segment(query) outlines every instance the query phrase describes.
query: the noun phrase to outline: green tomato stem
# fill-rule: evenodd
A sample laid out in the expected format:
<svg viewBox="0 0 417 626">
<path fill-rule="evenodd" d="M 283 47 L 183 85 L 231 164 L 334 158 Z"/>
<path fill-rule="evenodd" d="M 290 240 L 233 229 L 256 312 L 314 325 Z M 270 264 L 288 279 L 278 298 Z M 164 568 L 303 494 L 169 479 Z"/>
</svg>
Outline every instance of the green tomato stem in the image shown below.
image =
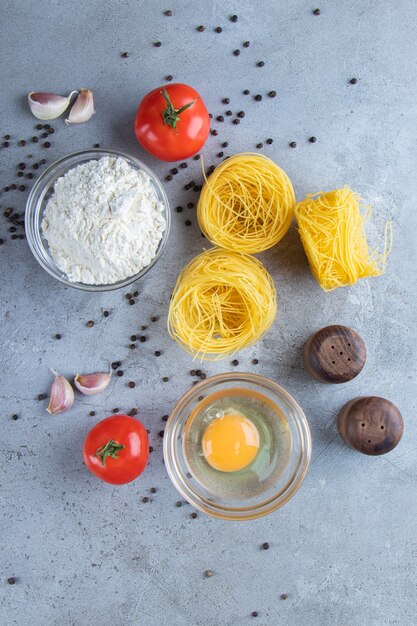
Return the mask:
<svg viewBox="0 0 417 626">
<path fill-rule="evenodd" d="M 95 455 L 101 460 L 102 466 L 105 466 L 105 461 L 107 457 L 111 457 L 117 460 L 119 451 L 125 448 L 125 445 L 118 443 L 111 438 L 106 444 L 102 446 L 97 449 Z"/>
<path fill-rule="evenodd" d="M 163 110 L 162 115 L 165 124 L 170 126 L 175 129 L 180 118 L 180 114 L 187 109 L 193 105 L 198 99 L 198 98 L 184 105 L 178 109 L 175 109 L 166 90 L 160 92 L 164 98 L 168 106 Z"/>
</svg>

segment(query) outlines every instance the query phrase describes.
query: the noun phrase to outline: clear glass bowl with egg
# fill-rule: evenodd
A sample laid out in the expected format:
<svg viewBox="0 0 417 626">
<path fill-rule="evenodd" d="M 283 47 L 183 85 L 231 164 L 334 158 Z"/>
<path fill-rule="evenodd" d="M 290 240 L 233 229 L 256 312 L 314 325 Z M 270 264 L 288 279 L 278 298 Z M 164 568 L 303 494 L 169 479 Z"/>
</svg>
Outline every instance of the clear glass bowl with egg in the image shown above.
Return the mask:
<svg viewBox="0 0 417 626">
<path fill-rule="evenodd" d="M 171 220 L 169 202 L 163 186 L 153 171 L 137 158 L 117 150 L 105 149 L 87 149 L 70 154 L 55 162 L 42 174 L 33 187 L 27 200 L 25 218 L 25 227 L 27 240 L 33 254 L 41 266 L 53 277 L 68 286 L 82 290 L 100 292 L 118 289 L 129 285 L 145 275 L 161 256 L 167 242 Z M 103 157 L 123 158 L 132 168 L 142 171 L 148 175 L 157 199 L 163 206 L 163 215 L 166 226 L 155 255 L 151 262 L 139 272 L 117 282 L 106 284 L 90 284 L 70 281 L 64 272 L 59 269 L 52 258 L 48 244 L 42 232 L 41 225 L 46 204 L 53 193 L 54 185 L 57 179 L 76 166 Z"/>
<path fill-rule="evenodd" d="M 226 373 L 211 377 L 195 385 L 180 399 L 170 415 L 164 434 L 164 459 L 169 476 L 179 493 L 192 505 L 208 515 L 227 520 L 246 520 L 258 518 L 274 511 L 287 502 L 301 486 L 307 472 L 311 456 L 311 435 L 306 417 L 295 399 L 280 385 L 264 377 L 248 373 Z"/>
</svg>

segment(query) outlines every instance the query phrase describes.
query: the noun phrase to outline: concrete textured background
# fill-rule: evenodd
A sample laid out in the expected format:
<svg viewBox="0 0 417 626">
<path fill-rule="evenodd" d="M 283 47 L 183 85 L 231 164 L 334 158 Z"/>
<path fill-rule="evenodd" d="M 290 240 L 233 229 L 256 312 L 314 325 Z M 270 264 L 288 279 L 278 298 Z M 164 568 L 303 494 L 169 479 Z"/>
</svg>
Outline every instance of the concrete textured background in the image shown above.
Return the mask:
<svg viewBox="0 0 417 626">
<path fill-rule="evenodd" d="M 247 150 L 271 136 L 275 142 L 262 150 L 288 171 L 300 199 L 307 193 L 349 184 L 375 207 L 368 233 L 372 242 L 381 244 L 385 220 L 392 219 L 395 243 L 385 276 L 328 294 L 322 292 L 309 272 L 295 229 L 274 249 L 261 256 L 276 280 L 280 310 L 274 327 L 260 344 L 239 354 L 239 369 L 262 373 L 282 383 L 303 406 L 311 424 L 314 447 L 311 469 L 301 490 L 287 506 L 262 520 L 237 524 L 190 516 L 190 505 L 175 506 L 179 497 L 169 482 L 162 461 L 161 419 L 191 383 L 192 360 L 168 338 L 165 326 L 169 294 L 181 266 L 204 247 L 193 209 L 174 214 L 169 246 L 158 265 L 136 286 L 140 293 L 135 306 L 128 306 L 124 293 L 86 294 L 61 286 L 40 269 L 23 240 L 11 240 L 8 221 L 1 216 L 2 318 L 2 374 L 0 623 L 5 625 L 226 626 L 248 624 L 298 626 L 371 626 L 416 624 L 417 499 L 416 406 L 416 249 L 417 31 L 414 0 L 320 1 L 321 16 L 313 16 L 314 4 L 305 0 L 136 2 L 132 0 L 1 1 L 2 42 L 0 110 L 2 134 L 12 134 L 11 147 L 0 149 L 1 189 L 15 181 L 17 163 L 46 157 L 48 162 L 95 143 L 125 150 L 142 158 L 164 178 L 170 170 L 137 147 L 131 124 L 140 98 L 170 75 L 199 89 L 213 115 L 224 113 L 223 96 L 231 99 L 230 109 L 247 113 L 240 126 L 216 123 L 219 137 L 210 137 L 203 151 L 206 164 L 216 163 L 221 141 L 230 141 L 226 154 Z M 88 473 L 80 458 L 83 439 L 91 426 L 115 407 L 125 410 L 137 406 L 154 448 L 146 474 L 120 489 L 103 484 Z M 397 403 L 405 418 L 405 434 L 399 446 L 386 457 L 367 458 L 347 448 L 338 437 L 334 418 L 346 400 L 361 394 L 382 394 Z M 362 334 L 368 347 L 368 363 L 358 379 L 342 386 L 324 386 L 310 380 L 301 365 L 301 347 L 311 332 L 328 323 L 350 324 Z M 70 128 L 57 119 L 49 151 L 39 143 L 20 148 L 16 143 L 36 133 L 24 97 L 31 90 L 65 93 L 86 86 L 94 90 L 97 113 L 88 124 Z M 94 398 L 79 397 L 70 412 L 51 418 L 36 395 L 49 390 L 51 366 L 68 376 L 104 368 L 113 360 L 122 360 L 125 378 L 114 378 L 106 393 Z M 196 200 L 196 194 L 182 189 L 190 179 L 201 180 L 201 163 L 195 161 L 165 186 L 173 207 Z M 23 214 L 27 191 L 0 192 L 1 214 L 8 206 Z M 148 341 L 129 351 L 130 335 L 146 324 Z M 241 92 L 246 88 L 263 94 L 275 88 L 279 96 L 258 103 Z M 204 365 L 207 375 L 231 369 L 229 361 Z M 252 44 L 236 58 L 231 52 L 248 39 Z M 127 389 L 127 380 L 136 380 L 136 389 Z M 202 576 L 206 568 L 214 571 L 212 579 Z M 264 540 L 271 544 L 269 551 L 259 549 Z M 234 12 L 240 18 L 235 25 L 228 18 Z M 171 8 L 174 16 L 165 18 L 162 11 Z M 13 587 L 6 583 L 11 575 L 18 580 Z M 164 351 L 159 360 L 153 357 L 154 350 Z M 223 34 L 212 32 L 220 24 Z"/>
</svg>

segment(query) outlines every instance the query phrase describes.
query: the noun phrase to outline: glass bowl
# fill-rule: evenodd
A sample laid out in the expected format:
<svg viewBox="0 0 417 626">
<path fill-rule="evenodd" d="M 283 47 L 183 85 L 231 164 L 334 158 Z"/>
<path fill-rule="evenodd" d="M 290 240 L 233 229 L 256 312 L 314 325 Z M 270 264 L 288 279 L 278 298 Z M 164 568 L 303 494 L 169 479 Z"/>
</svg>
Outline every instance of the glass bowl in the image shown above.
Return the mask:
<svg viewBox="0 0 417 626">
<path fill-rule="evenodd" d="M 25 230 L 28 243 L 33 254 L 41 266 L 52 276 L 66 285 L 81 290 L 98 292 L 115 290 L 127 286 L 142 277 L 159 259 L 166 245 L 169 233 L 171 219 L 168 199 L 161 183 L 156 175 L 140 160 L 132 156 L 119 151 L 108 149 L 87 149 L 70 154 L 55 162 L 42 174 L 33 187 L 27 200 L 25 218 Z M 95 285 L 69 281 L 66 275 L 55 264 L 50 253 L 48 244 L 42 233 L 41 224 L 46 203 L 52 194 L 54 185 L 57 179 L 76 166 L 94 159 L 99 159 L 107 156 L 124 158 L 133 168 L 143 171 L 148 174 L 157 197 L 164 207 L 163 215 L 166 223 L 166 227 L 155 256 L 151 263 L 144 267 L 140 272 L 115 283 Z"/>
<path fill-rule="evenodd" d="M 291 395 L 280 385 L 262 376 L 248 373 L 226 373 L 211 377 L 199 383 L 183 395 L 173 410 L 166 425 L 164 436 L 164 458 L 169 477 L 180 494 L 197 509 L 211 516 L 226 520 L 248 520 L 258 518 L 274 511 L 290 500 L 301 485 L 306 475 L 311 456 L 311 436 L 308 423 L 302 409 Z M 197 416 L 209 410 L 211 399 L 221 396 L 219 391 L 231 396 L 241 393 L 262 398 L 271 408 L 272 420 L 276 419 L 280 426 L 285 449 L 276 435 L 271 439 L 268 460 L 275 458 L 275 466 L 266 466 L 258 473 L 259 464 L 243 472 L 232 472 L 233 476 L 226 472 L 218 472 L 210 468 L 203 458 L 199 447 L 200 454 L 195 452 L 200 435 L 197 431 L 201 428 L 201 420 Z M 209 469 L 205 475 L 202 469 L 204 463 Z M 219 484 L 212 478 L 217 472 Z"/>
</svg>

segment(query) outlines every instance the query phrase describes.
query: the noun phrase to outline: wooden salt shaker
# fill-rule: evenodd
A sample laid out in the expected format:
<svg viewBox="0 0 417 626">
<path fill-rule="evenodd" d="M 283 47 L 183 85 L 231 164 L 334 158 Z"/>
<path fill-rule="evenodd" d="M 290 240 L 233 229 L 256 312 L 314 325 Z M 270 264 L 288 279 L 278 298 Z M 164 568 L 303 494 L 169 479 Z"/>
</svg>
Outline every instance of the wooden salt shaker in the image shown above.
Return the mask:
<svg viewBox="0 0 417 626">
<path fill-rule="evenodd" d="M 317 380 L 324 383 L 340 384 L 350 381 L 360 373 L 364 366 L 366 358 L 366 347 L 360 335 L 350 327 L 339 325 L 332 325 L 321 329 L 309 338 L 305 345 L 304 352 L 304 361 L 307 371 Z"/>
</svg>

